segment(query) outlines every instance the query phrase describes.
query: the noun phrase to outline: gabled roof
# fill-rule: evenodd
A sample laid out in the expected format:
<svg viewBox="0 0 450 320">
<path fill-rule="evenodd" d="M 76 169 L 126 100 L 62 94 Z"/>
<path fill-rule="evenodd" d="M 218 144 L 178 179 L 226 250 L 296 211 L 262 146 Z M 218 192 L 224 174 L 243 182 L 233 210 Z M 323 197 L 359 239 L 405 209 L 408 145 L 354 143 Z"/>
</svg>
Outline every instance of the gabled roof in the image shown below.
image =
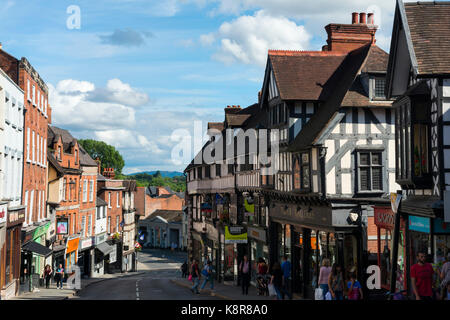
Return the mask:
<svg viewBox="0 0 450 320">
<path fill-rule="evenodd" d="M 369 44 L 349 53 L 335 71 L 328 81 L 330 86 L 328 98 L 301 130 L 292 143 L 287 149 L 291 151 L 300 150 L 313 144 L 320 134 L 322 132 L 326 129 L 326 125 L 338 111 L 341 106 L 341 104 L 348 91 L 352 86 L 360 70 L 362 69 L 372 47 L 373 46 Z"/>
<path fill-rule="evenodd" d="M 102 206 L 107 206 L 107 202 L 102 199 L 98 197 L 96 197 L 96 205 L 97 207 Z"/>
<path fill-rule="evenodd" d="M 326 100 L 333 86 L 332 77 L 335 71 L 344 60 L 347 54 L 343 52 L 321 51 L 293 51 L 269 50 L 267 67 L 272 69 L 281 100 Z M 269 80 L 267 75 L 271 73 L 266 73 L 265 83 Z"/>
<path fill-rule="evenodd" d="M 63 144 L 63 148 L 65 152 L 71 151 L 70 150 L 70 149 L 77 141 L 67 130 L 52 126 L 48 125 L 48 139 L 47 146 L 52 147 L 54 142 L 60 137 L 61 137 Z"/>
<path fill-rule="evenodd" d="M 80 163 L 82 166 L 97 167 L 97 162 L 91 158 L 89 154 L 83 149 L 81 145 L 79 145 L 80 155 Z"/>
<path fill-rule="evenodd" d="M 167 221 L 168 223 L 175 222 L 181 222 L 183 213 L 183 211 L 179 210 L 163 210 L 157 209 L 159 210 L 156 210 L 144 219 L 149 221 L 154 219 L 158 217 L 160 217 Z"/>
<path fill-rule="evenodd" d="M 122 182 L 123 186 L 125 189 L 125 191 L 132 192 L 136 191 L 136 180 L 123 180 Z"/>
<path fill-rule="evenodd" d="M 408 24 L 413 48 L 417 62 L 418 74 L 422 75 L 443 74 L 450 74 L 450 2 L 446 1 L 438 2 L 431 2 L 403 3 L 406 15 L 406 21 L 403 21 Z"/>
</svg>

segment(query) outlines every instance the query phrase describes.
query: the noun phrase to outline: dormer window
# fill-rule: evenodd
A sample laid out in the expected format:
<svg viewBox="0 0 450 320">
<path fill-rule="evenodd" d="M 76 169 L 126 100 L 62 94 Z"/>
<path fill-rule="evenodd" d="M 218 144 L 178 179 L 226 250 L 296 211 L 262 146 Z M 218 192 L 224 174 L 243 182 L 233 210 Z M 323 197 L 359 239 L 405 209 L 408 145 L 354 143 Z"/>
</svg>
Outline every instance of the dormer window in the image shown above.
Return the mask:
<svg viewBox="0 0 450 320">
<path fill-rule="evenodd" d="M 79 163 L 78 162 L 78 150 L 75 150 L 75 164 Z"/>
<path fill-rule="evenodd" d="M 385 78 L 383 77 L 375 77 L 371 79 L 371 100 L 384 100 L 386 99 L 385 92 Z"/>
<path fill-rule="evenodd" d="M 58 153 L 57 157 L 58 155 L 58 159 L 60 162 L 62 158 L 61 157 L 61 146 L 58 146 Z"/>
</svg>

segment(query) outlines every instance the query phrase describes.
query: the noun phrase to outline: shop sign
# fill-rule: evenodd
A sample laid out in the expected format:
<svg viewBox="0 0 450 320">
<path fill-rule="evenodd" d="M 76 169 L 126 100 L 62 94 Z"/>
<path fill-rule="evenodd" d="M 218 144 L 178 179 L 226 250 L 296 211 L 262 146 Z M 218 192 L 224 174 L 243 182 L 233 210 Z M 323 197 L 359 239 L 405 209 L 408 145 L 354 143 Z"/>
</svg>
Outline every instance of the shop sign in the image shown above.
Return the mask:
<svg viewBox="0 0 450 320">
<path fill-rule="evenodd" d="M 248 227 L 248 237 L 251 238 L 256 239 L 260 241 L 265 242 L 267 241 L 266 236 L 266 230 L 254 228 L 252 227 Z"/>
<path fill-rule="evenodd" d="M 95 244 L 97 245 L 106 241 L 106 233 L 102 233 L 104 234 L 97 235 L 95 238 Z"/>
<path fill-rule="evenodd" d="M 68 234 L 68 219 L 66 218 L 59 218 L 56 223 L 57 236 L 58 235 L 64 235 Z"/>
<path fill-rule="evenodd" d="M 428 218 L 421 217 L 409 215 L 409 230 L 421 232 L 426 233 L 430 233 L 430 219 Z"/>
<path fill-rule="evenodd" d="M 94 242 L 95 238 L 93 237 L 88 237 L 90 238 L 83 239 L 81 242 L 80 246 L 80 250 L 82 250 L 86 248 L 90 247 L 94 245 Z"/>
<path fill-rule="evenodd" d="M 441 233 L 450 234 L 450 223 L 448 222 L 446 222 L 440 218 L 435 218 L 433 228 L 434 226 L 434 233 Z"/>
<path fill-rule="evenodd" d="M 15 225 L 23 223 L 25 220 L 25 209 L 20 209 L 22 210 L 12 211 L 7 211 L 7 224 L 10 225 Z"/>
<path fill-rule="evenodd" d="M 7 206 L 6 204 L 4 205 L 0 205 L 0 224 L 5 223 L 7 219 Z"/>
<path fill-rule="evenodd" d="M 243 227 L 231 227 L 225 226 L 225 244 L 238 243 L 247 243 L 247 232 L 245 232 L 245 228 Z"/>
<path fill-rule="evenodd" d="M 286 222 L 296 224 L 294 223 L 303 224 L 310 224 L 328 226 L 332 225 L 332 212 L 330 207 L 324 206 L 323 207 L 317 206 L 312 206 L 290 205 L 277 204 L 274 208 L 270 208 L 270 216 L 281 219 L 285 219 Z"/>
<path fill-rule="evenodd" d="M 390 230 L 394 228 L 395 221 L 395 217 L 393 212 L 388 208 L 376 208 L 375 206 L 374 211 L 374 222 L 378 227 Z"/>
<path fill-rule="evenodd" d="M 244 216 L 254 216 L 255 211 L 254 200 L 250 197 L 245 197 L 244 200 L 244 207 L 245 209 Z"/>
<path fill-rule="evenodd" d="M 117 244 L 114 244 L 113 249 L 113 250 L 114 251 L 110 252 L 109 257 L 109 263 L 115 263 L 117 260 Z"/>
<path fill-rule="evenodd" d="M 35 229 L 33 233 L 33 239 L 36 239 L 47 233 L 48 228 L 49 230 L 50 222 L 48 222 L 48 223 Z"/>
<path fill-rule="evenodd" d="M 392 193 L 390 194 L 391 206 L 393 213 L 397 213 L 398 209 L 399 206 L 402 198 L 402 194 Z"/>
<path fill-rule="evenodd" d="M 212 207 L 210 203 L 201 203 L 201 213 L 211 213 L 212 211 Z"/>
<path fill-rule="evenodd" d="M 216 195 L 215 200 L 217 205 L 223 205 L 224 203 L 224 199 L 221 195 L 217 194 Z"/>
<path fill-rule="evenodd" d="M 79 236 L 76 238 L 69 238 L 66 245 L 66 254 L 70 253 L 74 251 L 77 251 L 79 246 L 79 242 L 80 240 Z"/>
</svg>

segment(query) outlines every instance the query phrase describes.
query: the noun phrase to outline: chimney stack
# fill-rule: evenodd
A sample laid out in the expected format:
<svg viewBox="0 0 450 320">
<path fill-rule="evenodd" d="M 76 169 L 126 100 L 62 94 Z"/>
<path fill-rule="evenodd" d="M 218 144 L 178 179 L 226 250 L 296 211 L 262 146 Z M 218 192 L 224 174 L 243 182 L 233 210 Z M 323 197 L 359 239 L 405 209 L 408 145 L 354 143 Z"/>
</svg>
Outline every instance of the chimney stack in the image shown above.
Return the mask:
<svg viewBox="0 0 450 320">
<path fill-rule="evenodd" d="M 369 13 L 368 15 L 368 19 L 367 23 L 370 25 L 374 25 L 375 24 L 374 21 L 374 13 Z"/>
<path fill-rule="evenodd" d="M 357 24 L 358 22 L 358 16 L 359 16 L 358 12 L 353 12 L 352 15 L 352 24 Z"/>
<path fill-rule="evenodd" d="M 366 13 L 360 13 L 360 24 L 367 24 L 367 17 Z"/>
</svg>

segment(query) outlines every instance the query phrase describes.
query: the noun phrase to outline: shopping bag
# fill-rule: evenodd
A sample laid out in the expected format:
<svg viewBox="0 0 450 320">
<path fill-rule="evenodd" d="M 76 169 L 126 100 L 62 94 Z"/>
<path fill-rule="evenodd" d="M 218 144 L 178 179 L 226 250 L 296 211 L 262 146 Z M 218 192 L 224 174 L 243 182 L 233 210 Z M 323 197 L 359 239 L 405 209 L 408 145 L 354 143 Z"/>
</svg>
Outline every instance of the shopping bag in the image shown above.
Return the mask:
<svg viewBox="0 0 450 320">
<path fill-rule="evenodd" d="M 275 296 L 277 295 L 275 289 L 274 285 L 273 284 L 269 284 L 268 286 L 269 296 Z"/>
<path fill-rule="evenodd" d="M 325 300 L 332 300 L 332 296 L 330 292 L 331 291 L 328 291 L 325 296 Z"/>
<path fill-rule="evenodd" d="M 192 281 L 192 274 L 189 274 L 188 281 Z"/>
<path fill-rule="evenodd" d="M 323 289 L 321 288 L 316 288 L 315 291 L 315 300 L 323 300 Z"/>
</svg>

